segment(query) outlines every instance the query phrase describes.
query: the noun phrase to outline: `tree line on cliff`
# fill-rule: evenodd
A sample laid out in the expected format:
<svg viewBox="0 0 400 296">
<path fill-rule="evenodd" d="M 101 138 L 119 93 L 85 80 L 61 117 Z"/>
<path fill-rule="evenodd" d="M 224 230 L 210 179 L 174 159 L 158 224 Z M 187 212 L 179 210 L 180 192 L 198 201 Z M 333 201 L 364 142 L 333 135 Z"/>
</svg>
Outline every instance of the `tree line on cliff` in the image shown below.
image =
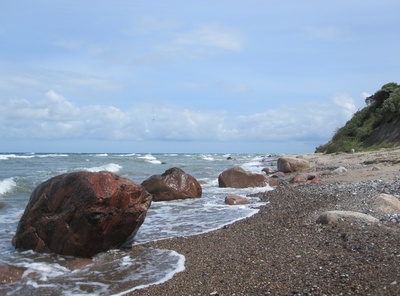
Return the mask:
<svg viewBox="0 0 400 296">
<path fill-rule="evenodd" d="M 367 97 L 365 101 L 367 106 L 356 112 L 350 120 L 342 127 L 337 129 L 329 142 L 316 148 L 316 152 L 328 153 L 345 152 L 351 152 L 353 149 L 357 151 L 371 150 L 386 147 L 384 148 L 400 146 L 400 86 L 396 83 L 392 82 L 386 84 L 372 96 Z"/>
</svg>

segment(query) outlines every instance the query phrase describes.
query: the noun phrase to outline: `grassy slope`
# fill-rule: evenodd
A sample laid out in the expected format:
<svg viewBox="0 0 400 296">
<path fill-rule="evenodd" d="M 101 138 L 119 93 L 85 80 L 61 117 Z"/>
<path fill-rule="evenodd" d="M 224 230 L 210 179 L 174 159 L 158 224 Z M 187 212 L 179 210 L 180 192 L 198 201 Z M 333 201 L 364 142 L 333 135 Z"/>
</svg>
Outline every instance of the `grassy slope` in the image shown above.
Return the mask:
<svg viewBox="0 0 400 296">
<path fill-rule="evenodd" d="M 341 128 L 336 131 L 332 139 L 327 143 L 316 148 L 316 152 L 332 153 L 339 152 L 349 152 L 353 149 L 358 150 L 362 150 L 375 149 L 383 147 L 391 147 L 400 145 L 400 86 L 396 83 L 388 83 L 374 94 L 366 99 L 367 106 L 354 114 L 352 118 Z"/>
</svg>

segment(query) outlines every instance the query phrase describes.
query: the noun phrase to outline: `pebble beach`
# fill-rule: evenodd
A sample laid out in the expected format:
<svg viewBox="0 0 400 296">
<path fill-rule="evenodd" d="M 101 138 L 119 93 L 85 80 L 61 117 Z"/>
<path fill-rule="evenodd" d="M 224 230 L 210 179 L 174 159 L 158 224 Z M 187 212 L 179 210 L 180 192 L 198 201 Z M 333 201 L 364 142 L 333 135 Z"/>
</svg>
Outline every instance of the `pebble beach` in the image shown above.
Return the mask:
<svg viewBox="0 0 400 296">
<path fill-rule="evenodd" d="M 400 149 L 389 149 L 377 151 L 346 154 L 308 154 L 291 156 L 308 160 L 311 165 L 310 171 L 322 180 L 317 184 L 291 184 L 284 182 L 276 190 L 255 194 L 263 201 L 268 202 L 257 214 L 214 231 L 203 234 L 162 240 L 136 246 L 133 248 L 152 248 L 173 250 L 185 256 L 185 270 L 174 275 L 172 279 L 160 284 L 133 291 L 129 295 L 400 295 L 400 225 L 394 216 L 384 216 L 373 211 L 371 205 L 375 196 L 382 193 L 393 195 L 399 199 L 400 193 Z M 323 225 L 315 223 L 321 212 L 332 210 L 355 211 L 370 215 L 378 219 L 379 223 L 362 223 L 345 221 Z M 338 173 L 333 171 L 341 166 L 346 169 Z"/>
</svg>

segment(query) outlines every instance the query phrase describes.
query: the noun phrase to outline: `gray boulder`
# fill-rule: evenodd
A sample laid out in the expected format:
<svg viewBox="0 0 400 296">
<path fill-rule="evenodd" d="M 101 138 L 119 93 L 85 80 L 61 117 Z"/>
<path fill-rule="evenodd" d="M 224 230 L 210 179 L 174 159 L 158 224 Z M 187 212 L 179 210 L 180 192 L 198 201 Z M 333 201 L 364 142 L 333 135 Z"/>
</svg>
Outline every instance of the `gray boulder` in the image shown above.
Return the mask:
<svg viewBox="0 0 400 296">
<path fill-rule="evenodd" d="M 358 212 L 348 211 L 326 211 L 320 215 L 316 221 L 317 224 L 325 224 L 341 222 L 347 221 L 351 223 L 352 222 L 367 223 L 365 224 L 375 223 L 379 221 L 378 219 L 372 216 Z"/>
<path fill-rule="evenodd" d="M 376 196 L 373 202 L 372 207 L 375 212 L 382 215 L 385 215 L 400 214 L 400 200 L 396 197 L 392 195 L 384 194 L 383 193 Z"/>
<path fill-rule="evenodd" d="M 277 167 L 278 171 L 285 173 L 295 172 L 302 171 L 306 170 L 310 168 L 310 163 L 306 160 L 297 158 L 281 157 L 279 157 L 277 163 Z"/>
</svg>

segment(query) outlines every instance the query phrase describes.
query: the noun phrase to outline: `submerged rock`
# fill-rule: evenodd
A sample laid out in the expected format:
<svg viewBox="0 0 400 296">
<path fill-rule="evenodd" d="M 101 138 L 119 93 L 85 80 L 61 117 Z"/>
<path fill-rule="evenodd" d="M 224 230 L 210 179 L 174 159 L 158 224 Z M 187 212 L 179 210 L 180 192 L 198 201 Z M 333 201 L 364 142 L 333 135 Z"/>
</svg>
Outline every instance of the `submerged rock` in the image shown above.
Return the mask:
<svg viewBox="0 0 400 296">
<path fill-rule="evenodd" d="M 22 267 L 12 266 L 7 264 L 3 264 L 1 265 L 0 266 L 0 285 L 3 285 L 11 283 L 20 280 L 27 269 L 28 268 Z"/>
<path fill-rule="evenodd" d="M 46 252 L 79 257 L 91 257 L 100 252 L 119 247 L 128 240 L 132 239 L 143 222 L 153 197 L 140 185 L 128 179 L 119 177 L 109 172 L 77 172 L 59 175 L 42 183 L 33 191 L 28 204 L 18 226 L 16 234 L 13 239 L 13 245 L 20 250 L 32 250 L 36 252 Z"/>
<path fill-rule="evenodd" d="M 246 198 L 236 195 L 230 195 L 225 197 L 225 203 L 229 205 L 240 205 L 249 204 L 252 202 Z"/>
<path fill-rule="evenodd" d="M 202 188 L 198 181 L 192 176 L 184 172 L 182 169 L 174 167 L 165 171 L 162 175 L 154 175 L 144 181 L 140 184 L 145 187 L 147 191 L 153 195 L 153 201 L 166 201 L 171 200 L 193 198 L 197 198 L 201 197 L 202 193 Z"/>
</svg>

